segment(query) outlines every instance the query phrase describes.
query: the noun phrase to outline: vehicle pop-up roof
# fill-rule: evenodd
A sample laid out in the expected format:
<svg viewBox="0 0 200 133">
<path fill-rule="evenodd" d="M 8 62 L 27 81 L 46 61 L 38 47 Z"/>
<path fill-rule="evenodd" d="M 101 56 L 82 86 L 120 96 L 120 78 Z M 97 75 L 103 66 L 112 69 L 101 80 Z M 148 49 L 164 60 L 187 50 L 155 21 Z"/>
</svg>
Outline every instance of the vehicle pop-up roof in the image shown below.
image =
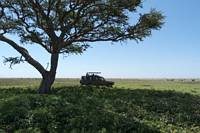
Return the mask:
<svg viewBox="0 0 200 133">
<path fill-rule="evenodd" d="M 92 74 L 96 75 L 101 74 L 101 72 L 87 72 L 87 75 L 94 75 Z"/>
</svg>

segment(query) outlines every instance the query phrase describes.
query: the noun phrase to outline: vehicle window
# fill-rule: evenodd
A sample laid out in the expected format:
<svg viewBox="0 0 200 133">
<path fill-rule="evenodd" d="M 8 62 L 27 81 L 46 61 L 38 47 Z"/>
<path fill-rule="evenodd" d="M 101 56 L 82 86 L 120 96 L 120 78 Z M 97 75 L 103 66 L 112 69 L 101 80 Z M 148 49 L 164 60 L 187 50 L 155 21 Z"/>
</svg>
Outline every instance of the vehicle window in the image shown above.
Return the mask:
<svg viewBox="0 0 200 133">
<path fill-rule="evenodd" d="M 106 80 L 102 77 L 99 79 L 102 81 Z"/>
</svg>

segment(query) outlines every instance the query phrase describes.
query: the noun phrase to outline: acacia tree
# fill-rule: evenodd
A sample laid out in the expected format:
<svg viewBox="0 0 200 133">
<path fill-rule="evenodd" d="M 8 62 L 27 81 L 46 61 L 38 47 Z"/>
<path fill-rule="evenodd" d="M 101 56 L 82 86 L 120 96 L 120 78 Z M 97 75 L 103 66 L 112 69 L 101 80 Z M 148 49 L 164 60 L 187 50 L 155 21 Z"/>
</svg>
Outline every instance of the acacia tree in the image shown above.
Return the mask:
<svg viewBox="0 0 200 133">
<path fill-rule="evenodd" d="M 129 39 L 130 40 L 141 41 L 146 37 L 151 35 L 152 30 L 156 30 L 160 29 L 163 23 L 163 18 L 162 14 L 154 9 L 147 13 L 138 13 L 138 9 L 142 7 L 142 0 L 0 0 L 0 41 L 4 42 L 14 48 L 22 56 L 18 57 L 9 57 L 5 58 L 5 62 L 9 62 L 13 65 L 24 61 L 33 66 L 42 76 L 42 80 L 39 89 L 39 93 L 48 93 L 55 79 L 58 62 L 60 54 L 76 54 L 83 53 L 89 46 L 93 42 L 97 42 L 101 41 L 108 42 L 122 42 Z M 51 56 L 50 63 L 50 69 L 48 70 L 32 57 L 28 51 L 24 46 L 24 44 L 31 44 L 38 45 L 45 49 Z M 7 35 L 14 34 L 18 36 L 20 40 L 20 45 Z M 131 16 L 135 17 L 135 22 L 131 23 L 129 20 Z"/>
</svg>

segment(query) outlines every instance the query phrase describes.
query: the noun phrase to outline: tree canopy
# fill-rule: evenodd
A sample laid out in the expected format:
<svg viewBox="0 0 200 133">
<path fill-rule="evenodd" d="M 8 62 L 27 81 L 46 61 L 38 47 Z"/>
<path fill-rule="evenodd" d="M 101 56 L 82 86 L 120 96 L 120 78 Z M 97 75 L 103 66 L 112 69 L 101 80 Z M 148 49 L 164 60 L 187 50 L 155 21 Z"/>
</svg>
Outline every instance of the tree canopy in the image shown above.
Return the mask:
<svg viewBox="0 0 200 133">
<path fill-rule="evenodd" d="M 89 46 L 91 42 L 100 42 L 98 41 L 122 42 L 129 39 L 130 40 L 141 41 L 146 37 L 150 36 L 153 30 L 157 30 L 161 28 L 164 18 L 162 14 L 154 9 L 151 10 L 147 13 L 139 13 L 137 9 L 142 8 L 142 0 L 0 0 L 0 41 L 5 42 L 19 52 L 23 57 L 14 57 L 6 58 L 6 61 L 14 64 L 25 61 L 34 66 L 43 76 L 48 72 L 56 71 L 58 58 L 60 53 L 75 54 L 83 53 Z M 45 70 L 44 67 L 29 54 L 28 49 L 25 49 L 22 44 L 33 44 L 38 45 L 45 49 L 51 55 L 51 67 L 50 71 Z M 17 35 L 20 39 L 21 44 L 18 44 L 6 35 L 13 34 Z M 134 23 L 130 21 L 130 16 L 134 16 L 136 21 Z"/>
</svg>

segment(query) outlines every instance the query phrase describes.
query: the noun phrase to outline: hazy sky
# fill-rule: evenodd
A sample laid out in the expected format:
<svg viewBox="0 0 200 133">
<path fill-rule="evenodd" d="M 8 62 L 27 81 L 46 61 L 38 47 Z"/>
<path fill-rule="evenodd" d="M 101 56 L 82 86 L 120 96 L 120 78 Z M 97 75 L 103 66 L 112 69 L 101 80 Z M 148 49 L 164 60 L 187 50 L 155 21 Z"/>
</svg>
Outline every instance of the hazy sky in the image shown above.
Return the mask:
<svg viewBox="0 0 200 133">
<path fill-rule="evenodd" d="M 144 10 L 147 11 L 153 8 L 162 11 L 166 18 L 164 27 L 159 31 L 154 31 L 152 36 L 137 44 L 135 41 L 129 41 L 123 44 L 119 44 L 101 43 L 91 44 L 92 48 L 88 49 L 83 55 L 73 55 L 65 57 L 61 55 L 58 68 L 57 77 L 66 77 L 71 78 L 79 77 L 89 71 L 100 71 L 105 77 L 120 78 L 200 78 L 200 7 L 199 9 L 200 0 L 144 0 Z M 9 69 L 9 65 L 3 65 L 3 55 L 8 57 L 16 54 L 15 51 L 4 43 L 0 42 L 0 77 L 40 77 L 40 74 L 32 67 L 26 63 L 14 66 L 13 69 Z M 29 46 L 29 48 L 34 57 L 40 61 L 45 67 L 48 62 L 48 54 L 44 53 L 39 47 Z M 15 37 L 12 37 L 13 40 L 17 41 Z"/>
</svg>

